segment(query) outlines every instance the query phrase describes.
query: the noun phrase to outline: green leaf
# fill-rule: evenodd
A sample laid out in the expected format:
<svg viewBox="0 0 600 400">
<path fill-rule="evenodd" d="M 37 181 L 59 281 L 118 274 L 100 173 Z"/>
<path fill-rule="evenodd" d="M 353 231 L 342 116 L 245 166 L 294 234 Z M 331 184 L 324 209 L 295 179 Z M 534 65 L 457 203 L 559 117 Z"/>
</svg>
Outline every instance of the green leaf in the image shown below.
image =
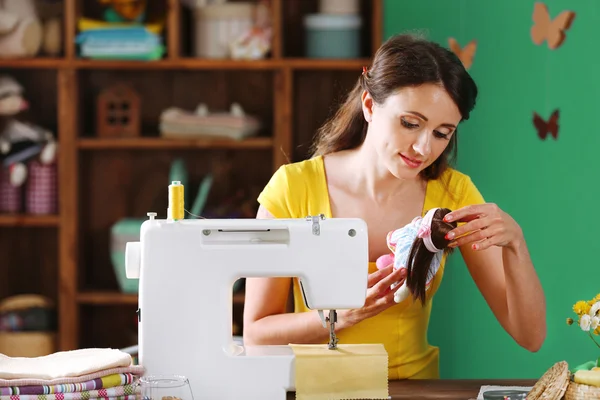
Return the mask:
<svg viewBox="0 0 600 400">
<path fill-rule="evenodd" d="M 574 373 L 578 371 L 579 370 L 590 370 L 597 365 L 597 364 L 600 359 L 596 361 L 589 361 L 580 365 L 579 365 L 572 369 L 572 373 Z"/>
</svg>

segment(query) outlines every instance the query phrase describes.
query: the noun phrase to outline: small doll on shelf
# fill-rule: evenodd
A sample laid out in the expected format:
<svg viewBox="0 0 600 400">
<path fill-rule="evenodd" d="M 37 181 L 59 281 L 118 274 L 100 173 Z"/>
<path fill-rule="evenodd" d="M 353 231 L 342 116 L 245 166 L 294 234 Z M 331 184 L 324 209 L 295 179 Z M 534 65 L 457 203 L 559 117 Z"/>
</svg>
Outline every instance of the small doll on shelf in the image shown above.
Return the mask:
<svg viewBox="0 0 600 400">
<path fill-rule="evenodd" d="M 416 217 L 407 225 L 399 229 L 389 232 L 386 239 L 389 248 L 394 254 L 386 254 L 378 258 L 376 262 L 377 268 L 381 269 L 393 264 L 395 269 L 407 268 L 406 280 L 396 292 L 394 297 L 395 303 L 400 303 L 412 294 L 413 298 L 421 300 L 424 305 L 426 301 L 426 292 L 430 286 L 445 254 L 449 254 L 453 249 L 447 246 L 451 242 L 445 238 L 446 234 L 457 226 L 455 222 L 444 222 L 443 217 L 452 211 L 445 208 L 433 208 L 426 213 L 424 217 Z"/>
</svg>

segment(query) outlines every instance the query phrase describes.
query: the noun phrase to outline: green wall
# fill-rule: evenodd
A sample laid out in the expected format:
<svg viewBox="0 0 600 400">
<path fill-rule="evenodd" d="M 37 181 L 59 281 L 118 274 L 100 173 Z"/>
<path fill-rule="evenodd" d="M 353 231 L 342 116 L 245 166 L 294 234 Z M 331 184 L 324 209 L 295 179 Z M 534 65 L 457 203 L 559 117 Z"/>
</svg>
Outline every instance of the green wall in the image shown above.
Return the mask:
<svg viewBox="0 0 600 400">
<path fill-rule="evenodd" d="M 600 115 L 600 52 L 597 42 L 600 32 L 600 2 L 596 0 L 552 0 L 546 2 L 553 18 L 562 10 L 575 10 L 576 15 L 563 46 L 555 50 L 533 44 L 530 35 L 534 0 L 481 1 L 469 0 L 386 0 L 384 7 L 384 38 L 399 32 L 421 30 L 430 38 L 446 46 L 449 35 L 455 37 L 462 46 L 475 38 L 479 44 L 470 72 L 480 87 L 480 97 L 473 117 L 460 128 L 458 169 L 470 175 L 488 202 L 496 203 L 520 223 L 525 233 L 536 269 L 541 279 L 547 298 L 548 334 L 543 348 L 537 353 L 530 353 L 518 347 L 498 324 L 471 279 L 458 252 L 449 261 L 442 286 L 436 297 L 429 335 L 430 341 L 441 348 L 441 378 L 537 378 L 556 361 L 567 360 L 571 366 L 599 357 L 600 351 L 577 326 L 566 326 L 565 319 L 572 316 L 571 306 L 576 300 L 593 298 L 600 290 L 600 262 L 594 249 L 598 247 L 596 213 L 599 192 L 597 158 L 600 147 L 600 123 L 595 118 Z M 539 140 L 532 124 L 533 110 L 546 120 L 555 108 L 560 109 L 560 130 L 558 139 Z"/>
</svg>

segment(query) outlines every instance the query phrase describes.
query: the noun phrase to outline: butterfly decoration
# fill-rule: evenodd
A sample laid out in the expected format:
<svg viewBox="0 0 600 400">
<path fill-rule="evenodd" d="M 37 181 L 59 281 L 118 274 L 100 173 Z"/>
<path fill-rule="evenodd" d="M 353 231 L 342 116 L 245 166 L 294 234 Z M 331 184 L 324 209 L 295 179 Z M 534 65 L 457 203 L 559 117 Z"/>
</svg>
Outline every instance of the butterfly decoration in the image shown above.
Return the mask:
<svg viewBox="0 0 600 400">
<path fill-rule="evenodd" d="M 541 45 L 546 39 L 549 49 L 557 49 L 563 43 L 566 38 L 566 32 L 570 27 L 575 17 L 575 13 L 571 11 L 562 11 L 555 19 L 551 19 L 547 6 L 544 3 L 538 2 L 534 6 L 533 16 L 532 18 L 534 23 L 530 30 L 531 38 L 536 45 Z"/>
<path fill-rule="evenodd" d="M 558 122 L 559 118 L 559 111 L 557 108 L 551 115 L 547 122 L 535 112 L 533 114 L 533 124 L 537 131 L 538 136 L 541 140 L 545 140 L 549 134 L 556 140 L 558 136 L 559 126 Z"/>
<path fill-rule="evenodd" d="M 477 45 L 477 41 L 473 40 L 463 47 L 462 49 L 456 40 L 452 37 L 448 39 L 449 46 L 452 51 L 461 61 L 466 69 L 468 69 L 471 67 L 476 51 Z"/>
</svg>

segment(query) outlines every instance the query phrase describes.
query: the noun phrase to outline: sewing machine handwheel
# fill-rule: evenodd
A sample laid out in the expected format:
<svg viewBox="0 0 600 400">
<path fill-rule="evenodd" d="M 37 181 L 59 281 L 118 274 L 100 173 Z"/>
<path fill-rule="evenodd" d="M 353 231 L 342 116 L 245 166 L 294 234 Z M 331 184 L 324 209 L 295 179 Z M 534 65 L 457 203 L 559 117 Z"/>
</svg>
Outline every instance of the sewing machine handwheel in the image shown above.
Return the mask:
<svg viewBox="0 0 600 400">
<path fill-rule="evenodd" d="M 139 279 L 140 270 L 141 266 L 141 254 L 140 242 L 127 242 L 125 252 L 125 259 L 126 277 L 129 279 Z"/>
</svg>

